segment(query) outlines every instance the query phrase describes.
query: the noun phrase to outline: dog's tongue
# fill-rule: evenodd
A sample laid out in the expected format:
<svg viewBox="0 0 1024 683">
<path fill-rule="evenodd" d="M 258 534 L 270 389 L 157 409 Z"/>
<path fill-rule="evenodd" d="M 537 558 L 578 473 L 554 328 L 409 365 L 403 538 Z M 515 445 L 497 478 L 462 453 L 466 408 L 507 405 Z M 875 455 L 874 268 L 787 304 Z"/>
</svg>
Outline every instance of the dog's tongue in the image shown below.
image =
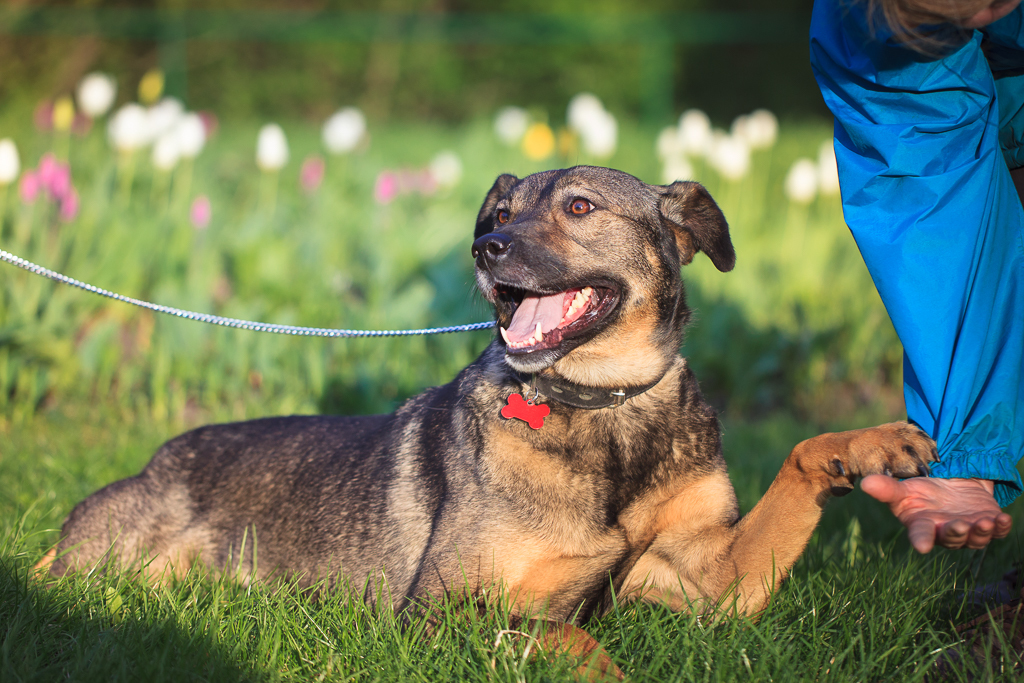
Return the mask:
<svg viewBox="0 0 1024 683">
<path fill-rule="evenodd" d="M 516 311 L 507 332 L 509 340 L 513 342 L 519 342 L 532 338 L 539 322 L 544 333 L 556 328 L 560 323 L 564 313 L 565 292 L 557 294 L 544 296 L 530 295 L 525 296 Z"/>
</svg>

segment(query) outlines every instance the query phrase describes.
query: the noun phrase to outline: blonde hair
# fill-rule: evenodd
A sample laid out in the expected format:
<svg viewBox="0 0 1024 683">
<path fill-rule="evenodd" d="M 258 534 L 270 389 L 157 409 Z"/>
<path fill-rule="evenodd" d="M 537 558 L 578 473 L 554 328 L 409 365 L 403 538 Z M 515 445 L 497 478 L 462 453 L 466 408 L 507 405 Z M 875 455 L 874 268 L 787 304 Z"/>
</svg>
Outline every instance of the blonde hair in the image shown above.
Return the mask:
<svg viewBox="0 0 1024 683">
<path fill-rule="evenodd" d="M 951 24 L 957 28 L 980 11 L 992 5 L 994 0 L 867 0 L 867 14 L 870 26 L 880 15 L 897 40 L 920 52 L 927 53 L 937 53 L 947 46 L 947 41 L 936 37 L 932 30 L 922 30 L 921 26 L 933 26 L 939 24 Z"/>
</svg>

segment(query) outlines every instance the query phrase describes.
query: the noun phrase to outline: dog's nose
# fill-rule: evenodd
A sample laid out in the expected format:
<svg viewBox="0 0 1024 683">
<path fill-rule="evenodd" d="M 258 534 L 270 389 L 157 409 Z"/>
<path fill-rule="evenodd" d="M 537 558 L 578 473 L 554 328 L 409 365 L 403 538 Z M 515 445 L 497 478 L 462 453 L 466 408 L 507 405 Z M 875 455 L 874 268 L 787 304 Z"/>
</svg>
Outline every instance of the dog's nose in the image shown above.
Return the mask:
<svg viewBox="0 0 1024 683">
<path fill-rule="evenodd" d="M 496 262 L 508 254 L 512 245 L 512 238 L 507 235 L 499 233 L 489 233 L 475 240 L 472 247 L 472 254 L 475 259 L 480 260 L 482 256 L 485 262 Z"/>
</svg>

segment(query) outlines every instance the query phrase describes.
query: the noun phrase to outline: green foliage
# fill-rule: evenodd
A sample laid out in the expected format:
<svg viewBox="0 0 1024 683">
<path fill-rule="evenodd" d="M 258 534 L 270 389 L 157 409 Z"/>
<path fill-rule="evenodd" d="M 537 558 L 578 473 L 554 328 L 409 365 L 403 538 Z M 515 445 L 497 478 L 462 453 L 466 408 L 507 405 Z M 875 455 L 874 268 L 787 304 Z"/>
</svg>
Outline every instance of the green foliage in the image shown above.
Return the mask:
<svg viewBox="0 0 1024 683">
<path fill-rule="evenodd" d="M 81 195 L 82 214 L 65 224 L 44 199 L 24 205 L 11 190 L 0 236 L 6 250 L 108 290 L 177 307 L 263 322 L 357 329 L 415 328 L 484 320 L 490 314 L 474 291 L 468 247 L 475 213 L 493 178 L 507 170 L 522 175 L 551 165 L 590 161 L 580 155 L 535 163 L 496 142 L 487 119 L 457 127 L 418 124 L 371 128 L 370 150 L 350 156 L 328 158 L 325 183 L 309 195 L 297 183 L 299 160 L 319 150 L 318 129 L 301 123 L 287 126 L 293 159 L 278 176 L 258 172 L 253 162 L 255 123 L 227 123 L 193 165 L 180 165 L 171 178 L 154 170 L 146 158 L 117 159 L 98 129 L 71 141 L 71 172 Z M 47 402 L 102 397 L 183 425 L 218 407 L 231 405 L 237 419 L 256 412 L 380 412 L 428 386 L 447 381 L 486 345 L 491 332 L 424 338 L 353 340 L 290 338 L 213 327 L 154 314 L 60 285 L 5 265 L 0 271 L 0 413 L 18 422 Z M 781 189 L 786 170 L 797 155 L 814 153 L 829 133 L 824 126 L 784 126 L 779 145 L 754 155 L 753 171 L 741 181 L 727 181 L 705 166 L 694 171 L 725 209 L 739 257 L 735 271 L 722 275 L 701 255 L 683 271 L 695 316 L 684 348 L 713 403 L 733 414 L 760 414 L 780 407 L 819 421 L 885 401 L 897 412 L 900 348 L 840 215 L 837 197 L 822 197 L 807 207 L 788 202 Z M 386 168 L 422 168 L 441 149 L 455 150 L 466 167 L 461 185 L 432 196 L 409 194 L 383 205 L 372 200 L 376 175 Z M 623 122 L 617 155 L 607 162 L 655 183 L 659 178 L 653 131 Z M 15 132 L 27 168 L 54 142 L 21 126 Z M 214 218 L 207 229 L 197 229 L 188 221 L 189 203 L 200 193 L 209 197 Z"/>
<path fill-rule="evenodd" d="M 336 592 L 313 598 L 287 583 L 245 586 L 195 570 L 170 585 L 149 585 L 130 572 L 72 578 L 48 587 L 30 577 L 31 567 L 56 537 L 56 528 L 73 505 L 103 484 L 137 472 L 174 428 L 131 411 L 78 404 L 36 416 L 28 426 L 0 433 L 0 647 L 0 679 L 28 681 L 304 681 L 571 680 L 572 663 L 564 659 L 529 657 L 530 629 L 510 629 L 500 595 L 491 595 L 483 612 L 463 610 L 451 603 L 436 606 L 434 629 L 415 616 L 409 622 Z M 927 557 L 914 555 L 890 513 L 858 492 L 830 504 L 818 533 L 767 611 L 756 622 L 745 619 L 713 620 L 649 605 L 623 606 L 586 626 L 633 681 L 834 680 L 923 681 L 938 659 L 959 646 L 954 627 L 984 609 L 969 601 L 974 583 L 994 580 L 1021 554 L 1021 534 L 994 544 L 987 553 L 937 550 Z M 725 448 L 742 506 L 748 508 L 768 486 L 790 446 L 814 429 L 783 417 L 753 424 L 726 423 Z M 1017 659 L 1008 653 L 978 664 L 970 658 L 953 669 L 952 680 L 1014 680 Z M 1019 516 L 1020 502 L 1009 511 Z"/>
</svg>

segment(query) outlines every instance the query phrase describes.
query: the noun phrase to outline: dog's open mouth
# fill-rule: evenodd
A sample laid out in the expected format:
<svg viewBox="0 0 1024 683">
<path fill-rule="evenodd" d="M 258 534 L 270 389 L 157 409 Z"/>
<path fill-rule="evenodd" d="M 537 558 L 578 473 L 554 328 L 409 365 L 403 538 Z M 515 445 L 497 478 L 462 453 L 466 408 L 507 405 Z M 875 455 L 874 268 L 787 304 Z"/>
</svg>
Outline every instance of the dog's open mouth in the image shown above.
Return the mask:
<svg viewBox="0 0 1024 683">
<path fill-rule="evenodd" d="M 500 332 L 507 345 L 508 354 L 523 354 L 557 347 L 563 340 L 581 336 L 606 317 L 615 305 L 617 298 L 613 290 L 605 287 L 587 287 L 571 289 L 553 294 L 541 294 L 498 284 L 494 291 L 498 300 L 511 309 L 512 318 L 508 328 L 500 327 Z"/>
</svg>

